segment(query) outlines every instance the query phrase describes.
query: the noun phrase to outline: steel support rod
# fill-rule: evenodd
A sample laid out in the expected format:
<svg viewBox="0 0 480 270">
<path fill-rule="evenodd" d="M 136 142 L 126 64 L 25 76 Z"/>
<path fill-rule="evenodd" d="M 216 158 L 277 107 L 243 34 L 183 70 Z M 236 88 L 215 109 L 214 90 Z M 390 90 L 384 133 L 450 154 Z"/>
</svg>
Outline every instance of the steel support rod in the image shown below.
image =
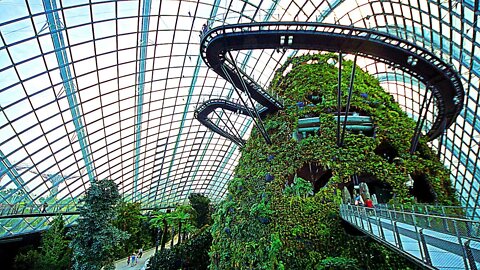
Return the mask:
<svg viewBox="0 0 480 270">
<path fill-rule="evenodd" d="M 227 128 L 232 134 L 235 133 L 236 133 L 236 134 L 241 140 L 241 137 L 239 133 L 231 121 L 228 116 L 227 117 L 223 111 L 223 115 L 225 115 L 230 123 L 232 124 L 233 130 L 232 132 L 232 130 L 222 118 L 216 111 L 213 111 L 213 112 L 220 120 L 225 126 L 225 128 Z"/>
<path fill-rule="evenodd" d="M 347 102 L 344 119 L 342 133 L 341 137 L 340 146 L 343 146 L 347 120 L 350 106 L 351 97 L 353 89 L 353 86 L 356 68 L 357 54 L 355 54 L 352 69 L 350 80 L 349 88 L 348 93 Z"/>
<path fill-rule="evenodd" d="M 341 87 L 342 67 L 342 62 L 343 56 L 342 58 L 342 53 L 340 50 L 338 57 L 338 61 L 339 65 L 338 70 L 338 77 L 337 96 L 337 127 L 336 138 L 337 146 L 340 147 L 340 122 L 341 102 Z"/>
<path fill-rule="evenodd" d="M 266 131 L 262 121 L 254 105 L 255 105 L 252 99 L 244 80 L 243 79 L 240 73 L 240 71 L 238 67 L 234 64 L 232 55 L 231 54 L 229 50 L 227 53 L 235 69 L 235 70 L 244 90 L 246 93 L 249 100 L 252 105 L 252 109 L 255 114 L 256 117 L 252 116 L 250 111 L 249 114 L 252 117 L 257 128 L 260 132 L 264 138 L 267 143 L 267 144 L 271 144 L 271 141 Z M 241 94 L 238 89 L 235 87 L 233 88 L 236 89 L 237 93 L 242 101 L 244 106 L 248 109 L 246 110 L 249 111 L 248 108 L 247 104 L 241 96 Z M 222 64 L 222 68 L 224 72 L 227 76 L 229 76 L 224 66 Z M 231 83 L 233 84 L 233 79 L 232 81 L 229 77 Z M 226 54 L 225 57 L 227 56 Z"/>
<path fill-rule="evenodd" d="M 432 266 L 431 258 L 430 257 L 427 244 L 425 238 L 423 231 L 423 229 L 422 227 L 419 231 L 420 240 L 421 242 L 425 257 L 425 261 L 427 265 Z"/>
<path fill-rule="evenodd" d="M 233 126 L 235 126 L 233 122 L 231 121 L 230 117 L 227 116 L 227 119 L 229 123 Z M 241 137 L 241 135 L 235 127 L 234 129 L 239 137 L 240 139 Z M 223 115 L 226 115 L 226 113 L 224 109 L 222 108 Z"/>
<path fill-rule="evenodd" d="M 470 247 L 470 240 L 467 240 L 464 244 L 464 248 L 466 252 L 469 264 L 471 270 L 476 270 L 479 268 L 477 268 L 474 256 Z"/>
<path fill-rule="evenodd" d="M 415 129 L 411 142 L 410 154 L 412 154 L 415 152 L 419 137 L 421 133 L 421 130 L 423 126 L 424 119 L 423 115 L 425 115 L 425 118 L 428 112 L 428 108 L 430 104 L 432 97 L 432 95 L 429 100 L 427 96 L 429 86 L 427 85 L 426 89 L 426 93 L 423 100 L 420 110 Z M 425 109 L 425 103 L 426 104 L 427 102 L 427 98 L 428 102 Z M 424 109 L 425 110 L 425 114 L 424 111 Z"/>
<path fill-rule="evenodd" d="M 437 154 L 437 156 L 440 160 L 442 148 L 445 134 L 446 132 L 446 119 L 445 119 L 442 121 L 443 131 L 441 135 L 439 140 Z"/>
<path fill-rule="evenodd" d="M 398 248 L 402 250 L 403 250 L 403 248 L 401 240 L 400 235 L 397 224 L 397 221 L 393 221 L 393 225 L 395 236 L 397 240 Z"/>
<path fill-rule="evenodd" d="M 269 138 L 264 127 L 263 123 L 257 110 L 256 109 L 254 102 L 248 89 L 246 85 L 245 81 L 241 75 L 240 69 L 238 67 L 235 63 L 230 51 L 227 52 L 227 53 L 233 66 L 234 66 L 236 73 L 237 71 L 237 76 L 239 79 L 241 83 L 245 93 L 246 93 L 249 100 L 252 106 L 252 110 L 253 110 L 258 120 L 258 124 L 261 126 L 257 128 L 259 128 L 261 132 L 265 133 L 266 139 L 269 144 L 271 143 Z M 248 108 L 246 105 L 244 106 Z"/>
<path fill-rule="evenodd" d="M 459 244 L 462 248 L 462 256 L 464 263 L 465 269 L 468 269 L 468 253 L 465 246 L 464 245 L 463 246 L 462 239 L 458 230 L 458 226 L 456 221 L 454 219 L 453 224 L 454 228 L 457 239 Z"/>
</svg>

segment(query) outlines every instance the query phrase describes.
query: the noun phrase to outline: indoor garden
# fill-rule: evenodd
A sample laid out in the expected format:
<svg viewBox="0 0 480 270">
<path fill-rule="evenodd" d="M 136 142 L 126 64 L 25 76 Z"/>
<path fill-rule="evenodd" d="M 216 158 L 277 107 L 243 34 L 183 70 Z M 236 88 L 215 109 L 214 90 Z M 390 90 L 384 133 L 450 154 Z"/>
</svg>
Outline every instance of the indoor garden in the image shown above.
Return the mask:
<svg viewBox="0 0 480 270">
<path fill-rule="evenodd" d="M 357 68 L 354 81 L 350 110 L 355 116 L 368 116 L 373 124 L 364 128 L 348 127 L 342 146 L 338 146 L 336 137 L 338 56 L 333 54 L 316 54 L 291 58 L 277 72 L 269 87 L 284 98 L 286 109 L 266 117 L 265 125 L 273 144 L 268 145 L 260 134 L 254 131 L 241 152 L 241 157 L 233 179 L 229 184 L 226 199 L 217 207 L 212 228 L 213 242 L 210 252 L 210 269 L 407 269 L 416 267 L 403 258 L 370 239 L 349 234 L 339 215 L 339 206 L 342 202 L 342 190 L 354 191 L 355 183 L 366 183 L 373 193 L 378 190 L 377 201 L 385 203 L 401 203 L 405 205 L 421 202 L 451 205 L 456 203 L 448 172 L 422 137 L 414 155 L 409 154 L 410 141 L 415 130 L 415 122 L 404 113 L 394 99 L 382 89 L 377 79 Z M 353 61 L 343 61 L 342 92 L 342 112 L 346 111 L 345 107 Z M 298 123 L 311 118 L 317 128 L 305 129 L 302 133 Z M 406 185 L 410 178 L 414 181 L 413 186 Z"/>
<path fill-rule="evenodd" d="M 272 142 L 268 145 L 255 129 L 241 152 L 241 157 L 233 179 L 228 186 L 228 192 L 223 201 L 214 205 L 207 196 L 193 192 L 188 198 L 188 203 L 180 204 L 174 208 L 143 210 L 140 204 L 123 201 L 115 183 L 110 180 L 101 180 L 93 184 L 81 200 L 80 217 L 73 227 L 67 229 L 61 216 L 55 217 L 49 230 L 44 233 L 39 247 L 24 250 L 15 259 L 15 269 L 114 269 L 115 261 L 126 257 L 139 248 L 156 249 L 147 266 L 150 270 L 163 269 L 416 269 L 416 265 L 359 232 L 340 218 L 339 207 L 342 203 L 353 203 L 353 197 L 360 193 L 364 200 L 372 198 L 377 203 L 396 203 L 406 207 L 419 203 L 458 205 L 449 178 L 449 174 L 422 136 L 415 153 L 409 153 L 416 122 L 404 113 L 394 99 L 382 89 L 377 79 L 358 68 L 355 74 L 350 106 L 345 108 L 353 62 L 348 60 L 343 60 L 341 106 L 339 115 L 337 103 L 338 54 L 316 54 L 290 58 L 276 73 L 270 88 L 285 99 L 285 109 L 266 117 L 265 125 Z M 338 133 L 338 120 L 345 121 L 345 134 Z"/>
</svg>

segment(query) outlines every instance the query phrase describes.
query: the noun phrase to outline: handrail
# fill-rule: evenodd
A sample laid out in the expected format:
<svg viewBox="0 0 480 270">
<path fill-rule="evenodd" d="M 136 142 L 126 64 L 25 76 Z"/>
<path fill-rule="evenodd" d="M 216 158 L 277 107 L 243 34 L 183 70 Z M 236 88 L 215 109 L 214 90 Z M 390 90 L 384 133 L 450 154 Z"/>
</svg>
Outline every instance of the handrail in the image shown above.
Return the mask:
<svg viewBox="0 0 480 270">
<path fill-rule="evenodd" d="M 480 225 L 480 221 L 477 221 L 469 219 L 456 217 L 446 216 L 440 216 L 436 215 L 424 214 L 420 213 L 403 211 L 392 210 L 386 209 L 388 210 L 384 210 L 380 208 L 366 208 L 367 210 L 378 211 L 387 211 L 393 213 L 413 215 L 416 216 L 430 218 L 439 218 L 449 220 L 451 220 L 474 223 Z M 359 206 L 355 206 L 363 209 L 365 207 Z"/>
<path fill-rule="evenodd" d="M 429 269 L 450 269 L 455 268 L 476 269 L 480 259 L 477 255 L 480 253 L 480 222 L 463 218 L 440 216 L 435 216 L 402 211 L 390 210 L 383 208 L 372 208 L 343 204 L 339 207 L 342 219 L 374 239 L 405 256 L 420 265 Z"/>
<path fill-rule="evenodd" d="M 420 213 L 432 215 L 437 216 L 444 216 L 463 217 L 467 219 L 480 220 L 478 212 L 480 211 L 480 209 L 476 207 L 454 206 L 439 205 L 423 204 L 414 204 L 407 207 L 401 204 L 377 204 L 376 207 L 379 208 L 383 208 L 391 210 L 395 210 L 399 211 Z"/>
<path fill-rule="evenodd" d="M 223 25 L 204 32 L 201 41 L 201 55 L 206 65 L 223 77 L 220 66 L 223 66 L 226 52 L 231 50 L 248 49 L 273 49 L 281 47 L 296 49 L 306 49 L 332 51 L 342 50 L 348 53 L 355 53 L 399 68 L 417 78 L 429 87 L 436 99 L 437 110 L 438 114 L 433 123 L 428 133 L 429 139 L 432 140 L 437 137 L 454 122 L 463 107 L 465 93 L 459 76 L 453 67 L 432 53 L 417 45 L 389 34 L 373 30 L 349 26 L 310 22 L 260 22 L 254 23 Z M 289 37 L 295 37 L 292 43 L 287 42 L 279 43 L 280 36 Z M 257 42 L 244 42 L 252 37 Z M 417 60 L 412 62 L 411 58 Z"/>
<path fill-rule="evenodd" d="M 41 204 L 37 205 L 8 204 L 0 204 L 0 219 L 11 218 L 17 218 L 39 216 L 50 216 L 53 214 L 69 214 L 69 215 L 77 213 L 83 205 L 82 203 L 75 203 L 65 203 L 46 205 Z M 175 208 L 172 206 L 162 206 L 147 205 L 141 208 L 141 210 L 144 211 L 160 209 L 168 209 Z"/>
</svg>

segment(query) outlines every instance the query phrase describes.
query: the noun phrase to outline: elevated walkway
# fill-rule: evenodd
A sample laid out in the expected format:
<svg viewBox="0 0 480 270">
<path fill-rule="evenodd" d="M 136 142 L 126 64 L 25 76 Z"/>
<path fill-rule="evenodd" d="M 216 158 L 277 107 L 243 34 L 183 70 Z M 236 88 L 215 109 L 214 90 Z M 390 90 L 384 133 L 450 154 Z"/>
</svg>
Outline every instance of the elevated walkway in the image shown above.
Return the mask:
<svg viewBox="0 0 480 270">
<path fill-rule="evenodd" d="M 11 239 L 15 239 L 31 232 L 47 230 L 54 216 L 61 215 L 63 216 L 66 227 L 74 224 L 79 215 L 79 207 L 82 205 L 75 203 L 58 203 L 50 205 L 18 203 L 16 204 L 0 204 L 0 240 Z M 147 205 L 146 207 L 142 207 L 141 211 L 147 215 L 153 210 L 168 209 L 175 207 L 157 207 L 154 205 Z"/>
<path fill-rule="evenodd" d="M 377 208 L 369 208 L 342 204 L 339 209 L 342 219 L 372 238 L 401 254 L 423 267 L 430 269 L 468 269 L 475 270 L 480 267 L 480 222 L 465 218 L 436 215 L 430 215 L 413 212 L 401 211 L 391 209 L 387 206 L 381 206 Z"/>
<path fill-rule="evenodd" d="M 222 77 L 233 84 L 235 88 L 248 93 L 253 99 L 266 108 L 266 114 L 283 108 L 283 104 L 280 98 L 273 93 L 268 93 L 252 78 L 242 71 L 227 57 L 231 51 L 240 50 L 265 49 L 277 49 L 281 48 L 353 53 L 396 67 L 415 77 L 429 87 L 435 97 L 436 109 L 437 114 L 427 135 L 431 141 L 441 135 L 444 130 L 449 128 L 463 107 L 464 99 L 464 90 L 460 79 L 454 68 L 432 53 L 417 45 L 388 34 L 368 29 L 322 23 L 304 22 L 260 22 L 256 23 L 235 24 L 220 26 L 203 33 L 200 46 L 201 55 L 206 65 Z M 207 114 L 203 113 L 201 106 L 196 112 L 197 119 L 203 124 L 210 128 L 213 122 L 209 123 Z M 212 130 L 223 136 L 216 128 Z M 237 134 L 231 134 L 230 139 Z"/>
</svg>

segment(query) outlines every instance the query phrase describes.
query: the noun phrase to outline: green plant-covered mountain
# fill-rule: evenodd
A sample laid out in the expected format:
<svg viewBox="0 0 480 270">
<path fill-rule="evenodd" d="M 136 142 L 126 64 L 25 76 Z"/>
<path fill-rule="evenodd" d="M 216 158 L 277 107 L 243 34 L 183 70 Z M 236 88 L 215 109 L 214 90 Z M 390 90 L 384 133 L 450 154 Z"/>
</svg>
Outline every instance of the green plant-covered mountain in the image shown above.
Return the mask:
<svg viewBox="0 0 480 270">
<path fill-rule="evenodd" d="M 346 188 L 353 191 L 355 181 L 368 183 L 372 194 L 376 194 L 380 202 L 414 203 L 421 202 L 448 204 L 455 203 L 454 194 L 449 178 L 449 173 L 437 159 L 434 152 L 428 147 L 425 139 L 421 138 L 416 152 L 410 156 L 409 150 L 416 123 L 406 115 L 392 97 L 380 87 L 378 80 L 357 68 L 350 110 L 361 116 L 369 116 L 374 126 L 369 132 L 347 129 L 342 147 L 337 147 L 336 99 L 338 75 L 337 54 L 318 54 L 289 59 L 277 72 L 269 87 L 285 98 L 285 109 L 267 117 L 265 125 L 272 141 L 271 145 L 266 144 L 261 135 L 254 131 L 247 143 L 241 150 L 242 155 L 235 172 L 235 176 L 229 185 L 227 198 L 217 208 L 212 228 L 213 244 L 210 252 L 212 269 L 401 269 L 415 268 L 409 262 L 368 238 L 350 235 L 344 229 L 338 211 L 341 200 L 341 189 Z M 342 83 L 342 112 L 345 111 L 350 76 L 353 62 L 343 60 Z M 301 118 L 318 119 L 317 129 L 297 138 L 298 123 Z M 406 183 L 410 178 L 414 180 L 413 187 L 407 187 Z"/>
</svg>

